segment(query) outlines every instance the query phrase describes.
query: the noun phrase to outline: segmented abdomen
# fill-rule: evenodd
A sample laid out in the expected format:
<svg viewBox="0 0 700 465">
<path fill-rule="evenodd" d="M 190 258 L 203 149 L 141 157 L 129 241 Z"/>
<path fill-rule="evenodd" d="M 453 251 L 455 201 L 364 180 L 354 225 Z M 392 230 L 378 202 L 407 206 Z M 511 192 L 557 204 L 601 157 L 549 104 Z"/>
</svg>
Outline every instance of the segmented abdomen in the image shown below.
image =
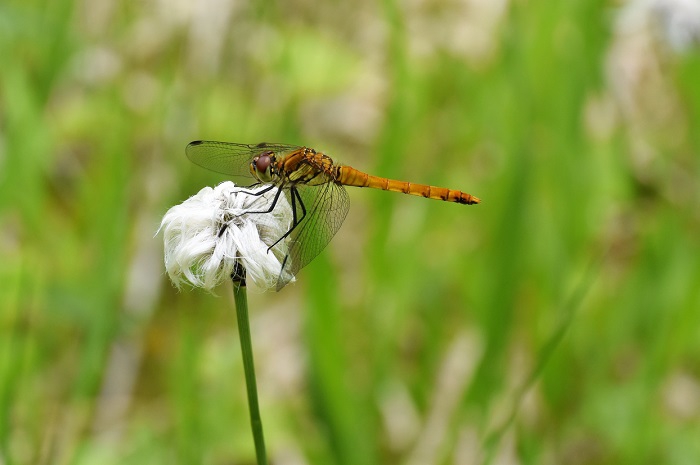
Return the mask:
<svg viewBox="0 0 700 465">
<path fill-rule="evenodd" d="M 348 166 L 339 166 L 335 174 L 336 182 L 347 186 L 366 187 L 392 191 L 434 199 L 464 204 L 475 204 L 480 203 L 480 199 L 462 191 L 439 187 L 402 181 L 393 180 L 386 178 L 370 175 Z"/>
</svg>

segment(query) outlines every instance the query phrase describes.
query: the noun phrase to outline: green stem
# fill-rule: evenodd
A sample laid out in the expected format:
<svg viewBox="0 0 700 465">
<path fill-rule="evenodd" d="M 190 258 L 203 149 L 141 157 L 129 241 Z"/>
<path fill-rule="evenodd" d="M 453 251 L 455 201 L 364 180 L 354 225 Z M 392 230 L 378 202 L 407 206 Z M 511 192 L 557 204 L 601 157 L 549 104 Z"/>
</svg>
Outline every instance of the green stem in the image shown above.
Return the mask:
<svg viewBox="0 0 700 465">
<path fill-rule="evenodd" d="M 233 289 L 243 361 L 252 431 L 254 440 L 258 465 L 267 465 L 267 460 L 263 434 L 263 427 L 258 404 L 257 389 L 248 312 L 246 284 L 246 270 L 237 263 L 236 268 L 232 275 Z"/>
</svg>

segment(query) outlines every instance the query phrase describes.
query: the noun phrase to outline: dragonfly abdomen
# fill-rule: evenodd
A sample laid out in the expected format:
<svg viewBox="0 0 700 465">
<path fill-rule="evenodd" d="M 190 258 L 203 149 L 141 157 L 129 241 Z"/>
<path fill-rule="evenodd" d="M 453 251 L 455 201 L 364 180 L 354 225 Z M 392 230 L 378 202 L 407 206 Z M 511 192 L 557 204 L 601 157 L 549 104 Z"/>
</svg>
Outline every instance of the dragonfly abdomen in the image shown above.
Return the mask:
<svg viewBox="0 0 700 465">
<path fill-rule="evenodd" d="M 480 202 L 478 198 L 458 190 L 454 190 L 440 187 L 394 180 L 386 178 L 374 176 L 368 174 L 347 166 L 341 166 L 337 176 L 337 182 L 344 185 L 360 187 L 367 187 L 397 192 L 434 199 L 464 204 L 476 204 Z"/>
</svg>

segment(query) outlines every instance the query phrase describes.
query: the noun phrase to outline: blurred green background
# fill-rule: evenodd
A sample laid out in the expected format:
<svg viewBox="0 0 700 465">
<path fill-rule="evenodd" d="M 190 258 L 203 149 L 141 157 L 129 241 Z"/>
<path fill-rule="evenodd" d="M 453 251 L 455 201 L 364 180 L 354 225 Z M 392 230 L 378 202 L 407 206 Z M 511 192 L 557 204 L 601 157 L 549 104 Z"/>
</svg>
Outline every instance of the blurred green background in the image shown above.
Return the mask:
<svg viewBox="0 0 700 465">
<path fill-rule="evenodd" d="M 481 205 L 469 207 L 379 191 L 349 188 L 352 208 L 343 227 L 327 249 L 282 292 L 249 296 L 261 406 L 269 453 L 274 464 L 659 464 L 700 463 L 700 49 L 700 15 L 681 1 L 484 1 L 243 2 L 234 0 L 117 2 L 113 0 L 4 1 L 0 5 L 0 344 L 0 464 L 252 464 L 254 459 L 230 283 L 213 296 L 199 290 L 176 292 L 163 272 L 162 237 L 153 236 L 166 209 L 223 178 L 188 163 L 183 148 L 192 139 L 209 139 L 250 143 L 272 141 L 311 146 L 371 174 L 460 189 L 484 199 Z"/>
</svg>

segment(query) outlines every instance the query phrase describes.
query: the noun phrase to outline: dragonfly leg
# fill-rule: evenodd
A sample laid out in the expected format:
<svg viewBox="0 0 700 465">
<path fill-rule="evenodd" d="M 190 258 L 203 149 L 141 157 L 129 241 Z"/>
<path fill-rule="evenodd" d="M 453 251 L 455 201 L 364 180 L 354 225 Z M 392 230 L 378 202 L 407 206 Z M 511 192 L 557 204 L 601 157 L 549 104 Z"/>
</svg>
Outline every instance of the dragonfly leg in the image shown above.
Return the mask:
<svg viewBox="0 0 700 465">
<path fill-rule="evenodd" d="M 269 213 L 274 210 L 275 207 L 280 195 L 281 195 L 282 189 L 279 189 L 275 196 L 269 209 L 265 211 L 244 212 L 234 217 L 242 216 L 248 214 L 260 214 Z M 242 190 L 236 192 L 238 193 L 243 193 L 258 196 L 265 193 L 269 191 L 276 186 L 271 185 L 263 190 L 255 192 L 249 192 Z M 222 236 L 228 227 L 231 221 L 228 221 L 223 224 L 218 234 L 218 238 Z"/>
<path fill-rule="evenodd" d="M 307 212 L 304 204 L 296 188 L 292 187 L 291 190 L 291 198 L 293 218 L 292 224 L 291 228 L 268 248 L 268 252 L 281 241 L 290 235 L 293 230 L 298 226 L 305 217 Z M 301 218 L 297 219 L 297 212 L 296 203 L 297 199 L 301 208 L 302 212 Z"/>
<path fill-rule="evenodd" d="M 235 188 L 235 193 L 242 193 L 250 195 L 259 196 L 270 191 L 271 189 L 275 187 L 274 184 L 269 185 L 268 187 L 262 190 L 258 191 L 252 191 L 246 190 L 257 186 L 261 184 L 262 183 L 258 182 L 244 188 Z"/>
<path fill-rule="evenodd" d="M 275 195 L 275 196 L 268 210 L 262 211 L 245 212 L 237 216 L 241 216 L 247 214 L 254 214 L 269 213 L 273 211 L 283 190 L 282 188 L 279 188 Z M 256 192 L 251 194 L 257 196 L 267 192 L 276 186 L 272 185 L 267 188 L 261 191 Z"/>
</svg>

